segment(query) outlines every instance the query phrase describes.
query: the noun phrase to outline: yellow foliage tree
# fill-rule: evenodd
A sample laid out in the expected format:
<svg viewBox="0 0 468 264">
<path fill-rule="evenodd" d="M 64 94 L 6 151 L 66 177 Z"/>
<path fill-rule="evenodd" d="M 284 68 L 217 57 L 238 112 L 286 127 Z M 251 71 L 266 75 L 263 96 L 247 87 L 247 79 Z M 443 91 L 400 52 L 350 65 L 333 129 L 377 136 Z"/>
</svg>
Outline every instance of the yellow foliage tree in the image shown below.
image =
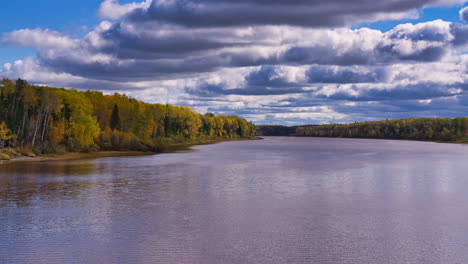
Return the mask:
<svg viewBox="0 0 468 264">
<path fill-rule="evenodd" d="M 11 139 L 14 139 L 14 135 L 12 135 L 10 129 L 9 130 L 5 123 L 6 122 L 1 122 L 0 125 L 0 149 L 3 149 L 5 146 L 5 142 Z"/>
</svg>

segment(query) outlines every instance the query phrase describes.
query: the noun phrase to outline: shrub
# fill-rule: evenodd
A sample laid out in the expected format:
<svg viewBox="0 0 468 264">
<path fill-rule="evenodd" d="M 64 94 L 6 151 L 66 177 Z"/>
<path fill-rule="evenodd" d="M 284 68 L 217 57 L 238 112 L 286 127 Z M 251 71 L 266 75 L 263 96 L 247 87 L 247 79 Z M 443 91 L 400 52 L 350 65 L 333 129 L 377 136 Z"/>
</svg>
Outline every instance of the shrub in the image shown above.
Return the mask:
<svg viewBox="0 0 468 264">
<path fill-rule="evenodd" d="M 3 153 L 8 155 L 8 157 L 9 155 L 11 160 L 11 157 L 16 157 L 21 155 L 14 149 L 12 148 L 5 148 L 3 151 Z"/>
<path fill-rule="evenodd" d="M 32 152 L 25 152 L 24 155 L 28 157 L 36 157 L 36 155 Z"/>
<path fill-rule="evenodd" d="M 0 160 L 9 160 L 13 158 L 9 155 L 5 153 L 0 153 Z"/>
</svg>

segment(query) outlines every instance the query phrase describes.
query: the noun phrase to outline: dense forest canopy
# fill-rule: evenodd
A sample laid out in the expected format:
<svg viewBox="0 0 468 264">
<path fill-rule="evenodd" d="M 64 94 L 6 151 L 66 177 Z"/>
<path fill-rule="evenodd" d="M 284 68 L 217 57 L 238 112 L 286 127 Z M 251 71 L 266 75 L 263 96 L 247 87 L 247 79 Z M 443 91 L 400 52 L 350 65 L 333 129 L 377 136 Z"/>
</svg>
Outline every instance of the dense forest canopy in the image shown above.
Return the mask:
<svg viewBox="0 0 468 264">
<path fill-rule="evenodd" d="M 385 139 L 404 139 L 419 140 L 442 141 L 468 141 L 468 117 L 453 118 L 455 119 L 445 118 L 428 118 L 391 120 L 346 124 L 312 125 L 289 127 L 257 126 L 257 133 L 261 134 L 280 135 L 287 134 L 293 136 L 330 137 L 372 138 Z"/>
<path fill-rule="evenodd" d="M 256 134 L 259 136 L 289 136 L 295 133 L 295 127 L 291 127 L 278 125 L 263 125 L 261 126 L 257 126 L 257 129 Z"/>
<path fill-rule="evenodd" d="M 130 98 L 123 94 L 106 95 L 96 91 L 78 92 L 80 91 L 30 85 L 26 81 L 19 79 L 15 82 L 4 78 L 0 84 L 0 149 L 9 148 L 27 148 L 37 153 L 50 153 L 70 151 L 115 150 L 133 150 L 156 151 L 164 144 L 189 142 L 193 140 L 204 138 L 209 139 L 251 137 L 255 135 L 255 125 L 237 116 L 216 116 L 210 113 L 203 115 L 195 112 L 188 107 L 146 103 Z"/>
</svg>

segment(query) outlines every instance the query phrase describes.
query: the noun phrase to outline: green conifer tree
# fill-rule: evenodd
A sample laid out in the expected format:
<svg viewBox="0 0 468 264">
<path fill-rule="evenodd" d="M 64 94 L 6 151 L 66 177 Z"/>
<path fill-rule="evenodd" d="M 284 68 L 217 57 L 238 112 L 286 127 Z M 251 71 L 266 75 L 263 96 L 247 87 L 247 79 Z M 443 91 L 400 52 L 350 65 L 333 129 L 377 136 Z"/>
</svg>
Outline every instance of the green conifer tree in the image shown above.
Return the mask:
<svg viewBox="0 0 468 264">
<path fill-rule="evenodd" d="M 117 104 L 114 104 L 114 107 L 111 116 L 110 122 L 110 126 L 112 130 L 120 130 L 120 119 L 119 110 Z"/>
</svg>

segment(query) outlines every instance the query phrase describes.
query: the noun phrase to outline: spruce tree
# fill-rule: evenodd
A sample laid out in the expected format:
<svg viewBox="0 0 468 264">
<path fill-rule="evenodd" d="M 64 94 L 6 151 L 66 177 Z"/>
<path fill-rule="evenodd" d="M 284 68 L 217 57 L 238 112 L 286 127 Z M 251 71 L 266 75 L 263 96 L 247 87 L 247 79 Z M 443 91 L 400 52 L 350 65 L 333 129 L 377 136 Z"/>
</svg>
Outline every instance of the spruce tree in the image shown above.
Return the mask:
<svg viewBox="0 0 468 264">
<path fill-rule="evenodd" d="M 119 112 L 117 104 L 115 104 L 113 110 L 110 121 L 110 126 L 112 130 L 119 130 L 120 128 L 120 119 Z"/>
</svg>

